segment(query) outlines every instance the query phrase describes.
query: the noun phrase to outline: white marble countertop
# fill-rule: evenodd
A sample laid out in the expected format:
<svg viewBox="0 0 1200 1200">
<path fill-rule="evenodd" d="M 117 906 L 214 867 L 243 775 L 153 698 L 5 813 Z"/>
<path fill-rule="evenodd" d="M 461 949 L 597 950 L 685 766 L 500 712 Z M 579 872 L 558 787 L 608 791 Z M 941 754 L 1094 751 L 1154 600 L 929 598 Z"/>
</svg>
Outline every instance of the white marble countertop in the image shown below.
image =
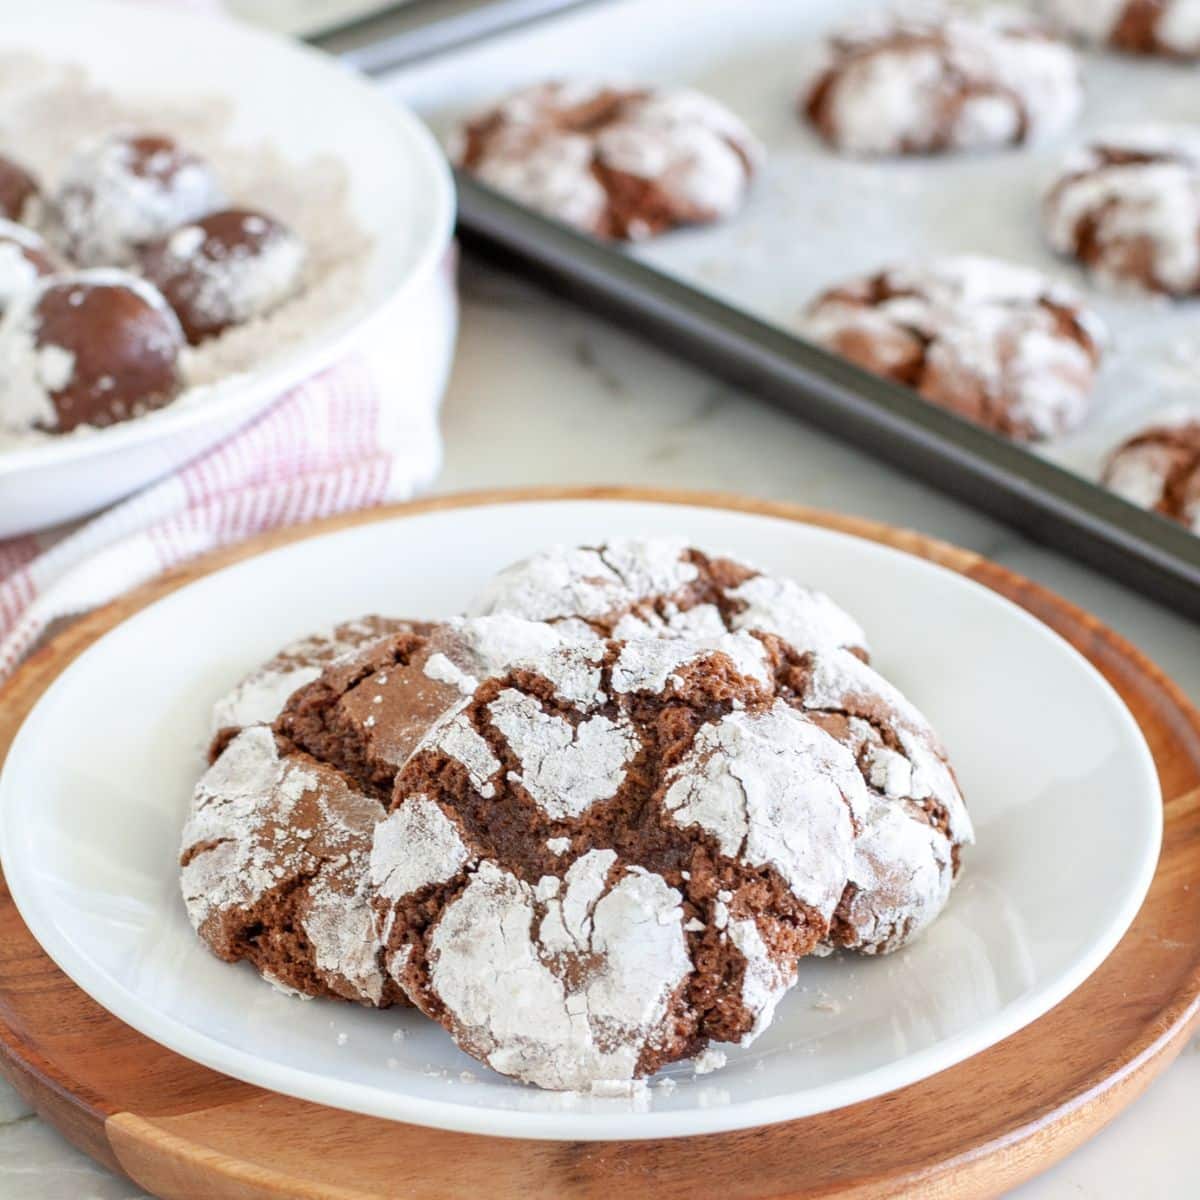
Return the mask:
<svg viewBox="0 0 1200 1200">
<path fill-rule="evenodd" d="M 669 358 L 572 308 L 486 270 L 468 268 L 464 280 L 464 321 L 458 361 L 446 404 L 447 461 L 438 490 L 526 484 L 626 483 L 730 490 L 813 505 L 889 521 L 967 546 L 1048 586 L 1094 612 L 1171 671 L 1193 698 L 1200 702 L 1200 654 L 1194 626 L 788 417 Z M 1185 1197 L 1200 1194 L 1200 1151 L 1193 1114 L 1200 1091 L 1200 1053 L 1187 1051 L 1146 1094 L 1097 1139 L 1017 1194 L 1021 1200 L 1127 1200 L 1131 1197 Z M 0 1200 L 127 1200 L 143 1193 L 97 1167 L 63 1141 L 0 1082 Z"/>
</svg>

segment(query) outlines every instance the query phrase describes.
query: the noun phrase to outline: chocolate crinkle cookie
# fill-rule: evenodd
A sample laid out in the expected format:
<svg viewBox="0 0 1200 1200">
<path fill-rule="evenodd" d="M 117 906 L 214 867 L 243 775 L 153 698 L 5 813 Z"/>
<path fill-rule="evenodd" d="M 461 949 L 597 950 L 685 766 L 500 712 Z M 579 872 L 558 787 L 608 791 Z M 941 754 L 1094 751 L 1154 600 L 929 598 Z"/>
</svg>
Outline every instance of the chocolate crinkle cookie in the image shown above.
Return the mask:
<svg viewBox="0 0 1200 1200">
<path fill-rule="evenodd" d="M 291 695 L 303 686 L 319 678 L 323 669 L 331 663 L 389 635 L 426 632 L 432 627 L 426 623 L 404 621 L 375 615 L 367 615 L 291 642 L 271 658 L 249 673 L 215 703 L 210 721 L 213 738 L 212 757 L 242 728 L 256 724 L 270 724 L 277 718 Z"/>
<path fill-rule="evenodd" d="M 857 155 L 937 154 L 1020 145 L 1052 137 L 1072 125 L 1082 108 L 1083 90 L 1080 68 L 1074 51 L 1026 16 L 1008 9 L 969 12 L 938 4 L 927 4 L 862 18 L 830 39 L 823 64 L 803 96 L 803 110 L 818 132 L 839 151 Z"/>
<path fill-rule="evenodd" d="M 1103 482 L 1115 492 L 1133 503 L 1181 523 L 1195 533 L 1200 534 L 1200 413 L 1160 422 L 1133 435 L 1115 450 L 1104 468 Z"/>
<path fill-rule="evenodd" d="M 196 787 L 183 837 L 180 881 L 190 920 L 215 955 L 246 963 L 283 990 L 377 1007 L 410 1003 L 444 1026 L 464 1050 L 501 1073 L 548 1088 L 620 1095 L 666 1064 L 701 1054 L 710 1042 L 751 1043 L 769 1024 L 803 957 L 839 949 L 888 954 L 918 936 L 945 907 L 973 828 L 946 752 L 924 716 L 867 663 L 863 631 L 828 598 L 674 539 L 612 539 L 596 547 L 555 548 L 501 571 L 484 590 L 471 616 L 430 623 L 369 616 L 292 644 L 247 677 L 214 709 L 211 765 Z"/>
<path fill-rule="evenodd" d="M 961 849 L 974 841 L 973 826 L 947 753 L 927 719 L 902 693 L 868 665 L 846 651 L 798 653 L 781 639 L 765 638 L 769 659 L 779 696 L 804 713 L 852 753 L 871 801 L 857 823 L 854 853 L 847 884 L 832 921 L 826 945 L 870 954 L 889 953 L 910 942 L 928 927 L 944 908 L 959 870 Z"/>
<path fill-rule="evenodd" d="M 1146 126 L 1112 129 L 1070 153 L 1043 204 L 1043 220 L 1048 240 L 1056 252 L 1079 260 L 1104 282 L 1177 297 L 1200 295 L 1200 126 Z"/>
<path fill-rule="evenodd" d="M 780 636 L 801 650 L 846 647 L 867 658 L 867 637 L 857 622 L 828 596 L 727 557 L 710 556 L 677 538 L 613 538 L 598 546 L 556 546 L 500 571 L 471 603 L 469 611 L 477 615 L 508 612 L 529 620 L 549 622 L 573 634 L 625 638 L 652 636 L 707 637 L 756 628 Z"/>
<path fill-rule="evenodd" d="M 742 632 L 699 641 L 683 638 L 596 641 L 563 648 L 487 680 L 436 723 L 397 777 L 390 814 L 376 829 L 370 869 L 388 973 L 417 1007 L 444 1025 L 463 1049 L 499 1071 L 546 1088 L 595 1091 L 629 1083 L 719 1041 L 749 1044 L 769 1025 L 778 1002 L 794 984 L 797 959 L 835 944 L 890 949 L 941 908 L 952 879 L 954 854 L 944 829 L 957 820 L 961 839 L 971 835 L 959 798 L 953 817 L 939 809 L 941 781 L 897 766 L 913 743 L 908 716 L 873 712 L 857 677 L 820 679 L 821 669 L 770 639 Z M 925 863 L 914 847 L 937 838 L 943 861 Z M 852 671 L 873 672 L 852 654 L 836 651 Z M 846 706 L 813 719 L 804 704 Z M 919 903 L 896 897 L 907 886 L 929 894 Z"/>
<path fill-rule="evenodd" d="M 452 154 L 458 164 L 487 184 L 546 215 L 605 239 L 641 240 L 682 225 L 705 224 L 727 218 L 740 208 L 764 154 L 758 142 L 740 121 L 717 101 L 695 91 L 639 88 L 576 81 L 546 83 L 520 90 L 468 120 L 457 132 Z"/>
<path fill-rule="evenodd" d="M 346 775 L 306 755 L 265 726 L 252 726 L 235 735 L 197 785 L 181 843 L 181 886 L 189 918 L 202 939 L 217 956 L 229 962 L 247 960 L 274 986 L 304 996 L 333 996 L 380 1008 L 396 1001 L 400 993 L 381 970 L 371 907 L 362 887 L 374 826 L 385 814 L 378 798 L 361 790 Z"/>
<path fill-rule="evenodd" d="M 1105 44 L 1128 53 L 1187 59 L 1200 58 L 1200 0 L 1041 0 L 1042 11 L 1068 34 L 1094 43 Z"/>
<path fill-rule="evenodd" d="M 1107 333 L 1074 291 L 1030 269 L 987 258 L 957 257 L 891 269 L 833 287 L 814 300 L 800 321 L 800 331 L 807 338 L 875 374 L 915 389 L 926 399 L 1005 436 L 1026 442 L 1051 438 L 1077 427 L 1087 414 Z"/>
<path fill-rule="evenodd" d="M 469 672 L 485 675 L 506 667 L 510 658 L 543 652 L 565 640 L 551 629 L 502 616 L 481 621 L 428 623 L 369 616 L 292 644 L 251 674 L 214 708 L 212 766 L 197 785 L 182 841 L 181 883 L 190 918 L 202 939 L 225 961 L 248 960 L 269 982 L 306 996 L 334 996 L 380 1007 L 403 999 L 377 970 L 378 941 L 366 905 L 364 883 L 374 824 L 383 816 L 393 777 L 433 722 L 478 682 Z"/>
</svg>

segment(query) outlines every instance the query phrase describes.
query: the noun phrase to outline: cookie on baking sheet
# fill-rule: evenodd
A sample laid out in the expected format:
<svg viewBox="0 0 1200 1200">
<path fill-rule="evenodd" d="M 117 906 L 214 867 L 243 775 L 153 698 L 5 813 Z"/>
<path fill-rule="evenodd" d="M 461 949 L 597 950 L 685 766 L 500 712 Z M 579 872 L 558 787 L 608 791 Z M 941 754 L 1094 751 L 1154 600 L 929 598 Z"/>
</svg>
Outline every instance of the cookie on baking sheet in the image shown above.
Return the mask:
<svg viewBox="0 0 1200 1200">
<path fill-rule="evenodd" d="M 934 3 L 862 18 L 830 39 L 822 66 L 803 96 L 804 113 L 822 136 L 840 152 L 857 155 L 933 154 L 998 148 L 1028 143 L 1054 136 L 1073 124 L 1082 107 L 1083 85 L 1076 53 L 1026 16 L 1006 9 L 970 13 Z"/>
<path fill-rule="evenodd" d="M 1200 295 L 1200 126 L 1145 125 L 1112 129 L 1091 139 L 1068 156 L 1043 203 L 1043 220 L 1047 238 L 1056 252 L 1079 260 L 1102 281 L 1179 297 Z"/>
<path fill-rule="evenodd" d="M 799 331 L 809 339 L 869 371 L 917 390 L 924 398 L 1010 438 L 1029 442 L 1053 437 L 1077 427 L 1086 416 L 1106 336 L 1103 326 L 1074 291 L 1030 269 L 991 259 L 970 256 L 945 258 L 891 269 L 836 286 L 815 299 L 802 318 Z"/>
<path fill-rule="evenodd" d="M 744 632 L 707 643 L 675 638 L 592 642 L 564 648 L 485 681 L 435 726 L 398 776 L 390 814 L 376 829 L 370 867 L 389 974 L 418 1008 L 445 1026 L 462 1049 L 500 1072 L 549 1089 L 608 1090 L 626 1086 L 668 1063 L 700 1054 L 710 1041 L 750 1042 L 770 1023 L 777 1002 L 795 982 L 795 963 L 825 938 L 851 872 L 856 826 L 871 803 L 851 752 L 817 724 L 776 696 L 763 642 Z"/>
<path fill-rule="evenodd" d="M 1195 533 L 1200 534 L 1200 414 L 1173 420 L 1165 420 L 1140 431 L 1122 443 L 1114 452 L 1106 464 L 1103 475 L 1104 484 L 1129 501 L 1181 523 Z"/>
<path fill-rule="evenodd" d="M 470 611 L 478 615 L 508 612 L 530 620 L 551 622 L 560 630 L 618 638 L 653 636 L 707 637 L 753 628 L 780 635 L 800 650 L 845 647 L 867 657 L 867 638 L 858 623 L 825 594 L 805 588 L 789 579 L 772 577 L 730 558 L 709 555 L 676 538 L 613 538 L 598 546 L 555 546 L 500 571 L 471 603 Z"/>
<path fill-rule="evenodd" d="M 1041 10 L 1066 33 L 1099 44 L 1106 44 L 1128 53 L 1187 59 L 1200 58 L 1200 0 L 1041 0 Z"/>
<path fill-rule="evenodd" d="M 379 946 L 362 888 L 374 825 L 383 815 L 393 775 L 437 717 L 477 685 L 468 671 L 489 675 L 513 658 L 547 650 L 565 640 L 553 630 L 502 616 L 478 621 L 424 623 L 369 616 L 292 644 L 249 677 L 215 708 L 213 765 L 197 786 L 183 837 L 181 882 L 190 917 L 203 940 L 226 961 L 248 960 L 272 983 L 305 996 L 336 996 L 380 1007 L 403 999 L 397 989 L 384 983 L 377 966 Z"/>
<path fill-rule="evenodd" d="M 485 183 L 544 214 L 604 239 L 641 240 L 682 225 L 706 224 L 729 217 L 740 208 L 763 157 L 762 148 L 745 126 L 718 102 L 698 92 L 574 81 L 550 82 L 519 90 L 466 122 L 457 133 L 452 153 L 457 163 Z"/>
</svg>

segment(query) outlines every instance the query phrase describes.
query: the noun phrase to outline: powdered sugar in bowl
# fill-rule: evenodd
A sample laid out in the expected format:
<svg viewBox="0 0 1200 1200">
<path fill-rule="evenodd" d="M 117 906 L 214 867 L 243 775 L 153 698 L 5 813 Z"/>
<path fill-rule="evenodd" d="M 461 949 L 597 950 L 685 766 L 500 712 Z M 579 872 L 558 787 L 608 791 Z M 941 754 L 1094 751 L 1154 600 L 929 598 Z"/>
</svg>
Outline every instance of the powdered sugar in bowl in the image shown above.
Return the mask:
<svg viewBox="0 0 1200 1200">
<path fill-rule="evenodd" d="M 445 266 L 453 225 L 454 199 L 450 174 L 434 141 L 415 118 L 318 54 L 259 31 L 173 9 L 96 0 L 52 0 L 8 15 L 0 34 L 0 135 L 6 147 L 53 183 L 75 146 L 89 137 L 138 126 L 162 131 L 200 149 L 216 169 L 233 203 L 270 212 L 297 230 L 308 243 L 317 282 L 270 316 L 185 353 L 185 388 L 174 402 L 133 421 L 56 436 L 0 435 L 0 538 L 31 531 L 93 512 L 182 465 L 255 417 L 290 387 L 337 361 L 349 350 L 372 352 L 371 327 L 387 322 L 388 389 L 407 398 L 395 434 L 423 447 L 413 466 L 414 484 L 434 473 L 437 457 L 434 415 L 449 365 L 456 322 L 454 281 Z M 163 53 L 163 47 L 183 44 L 187 55 Z M 101 21 L 109 36 L 93 36 Z"/>
</svg>

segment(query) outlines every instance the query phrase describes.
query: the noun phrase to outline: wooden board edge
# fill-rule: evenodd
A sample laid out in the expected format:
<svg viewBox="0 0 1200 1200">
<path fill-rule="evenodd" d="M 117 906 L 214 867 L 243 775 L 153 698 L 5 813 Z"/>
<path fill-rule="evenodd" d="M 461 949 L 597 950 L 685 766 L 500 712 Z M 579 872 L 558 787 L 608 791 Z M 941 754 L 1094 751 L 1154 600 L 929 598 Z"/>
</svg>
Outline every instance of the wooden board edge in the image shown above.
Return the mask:
<svg viewBox="0 0 1200 1200">
<path fill-rule="evenodd" d="M 1081 629 L 1100 630 L 1113 650 L 1122 652 L 1185 713 L 1200 736 L 1200 719 L 1189 700 L 1165 673 L 1139 650 L 1075 605 L 972 552 L 911 531 L 900 531 L 866 518 L 847 518 L 783 502 L 763 501 L 716 492 L 682 492 L 626 487 L 500 489 L 460 493 L 348 514 L 258 538 L 188 563 L 88 615 L 41 647 L 0 691 L 0 742 L 9 724 L 14 730 L 36 699 L 36 694 L 13 721 L 8 718 L 9 698 L 17 693 L 16 681 L 38 676 L 46 687 L 65 666 L 118 621 L 200 576 L 276 547 L 341 529 L 391 518 L 487 504 L 561 500 L 622 500 L 722 508 L 817 525 L 907 550 L 1007 596 L 1013 581 L 1060 617 L 1067 614 Z M 1200 1001 L 1195 1001 L 1153 1046 L 1099 1089 L 1079 1098 L 1043 1127 L 1009 1136 L 1003 1144 L 979 1146 L 965 1157 L 892 1183 L 839 1195 L 901 1196 L 917 1186 L 928 1197 L 996 1194 L 998 1163 L 1007 1188 L 1030 1178 L 1083 1144 L 1136 1098 L 1177 1055 L 1200 1020 Z M 327 1194 L 337 1200 L 365 1200 L 367 1194 L 356 1191 L 296 1191 L 296 1182 L 211 1151 L 134 1114 L 96 1111 L 101 1138 L 72 1139 L 80 1148 L 163 1197 L 196 1196 L 196 1177 L 188 1178 L 189 1168 L 201 1165 L 231 1182 L 231 1198 Z M 12 1032 L 0 1019 L 0 1049 L 32 1064 L 33 1047 L 19 1048 L 4 1036 Z M 42 1076 L 50 1092 L 77 1106 L 79 1099 Z M 0 1068 L 10 1079 L 19 1062 L 2 1062 Z"/>
</svg>

